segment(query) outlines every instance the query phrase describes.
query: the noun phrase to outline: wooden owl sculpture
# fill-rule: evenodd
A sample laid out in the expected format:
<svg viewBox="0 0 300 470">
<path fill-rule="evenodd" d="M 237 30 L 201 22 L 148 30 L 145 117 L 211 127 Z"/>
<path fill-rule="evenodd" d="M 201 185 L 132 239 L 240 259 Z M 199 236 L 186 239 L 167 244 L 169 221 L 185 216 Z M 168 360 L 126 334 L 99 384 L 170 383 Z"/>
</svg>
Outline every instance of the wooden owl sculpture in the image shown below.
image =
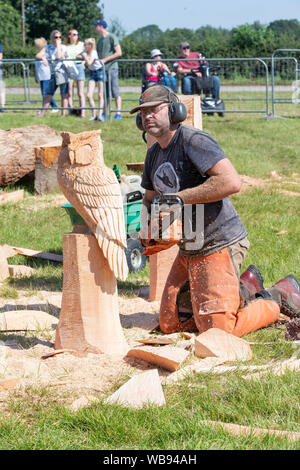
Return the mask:
<svg viewBox="0 0 300 470">
<path fill-rule="evenodd" d="M 100 136 L 101 130 L 75 134 L 68 132 L 62 132 L 62 148 L 59 156 L 57 177 L 62 192 L 84 220 L 96 238 L 111 269 L 115 276 L 121 280 L 125 280 L 128 274 L 128 267 L 124 250 L 127 246 L 122 198 L 119 184 L 113 170 L 107 167 L 104 162 L 102 141 Z"/>
</svg>

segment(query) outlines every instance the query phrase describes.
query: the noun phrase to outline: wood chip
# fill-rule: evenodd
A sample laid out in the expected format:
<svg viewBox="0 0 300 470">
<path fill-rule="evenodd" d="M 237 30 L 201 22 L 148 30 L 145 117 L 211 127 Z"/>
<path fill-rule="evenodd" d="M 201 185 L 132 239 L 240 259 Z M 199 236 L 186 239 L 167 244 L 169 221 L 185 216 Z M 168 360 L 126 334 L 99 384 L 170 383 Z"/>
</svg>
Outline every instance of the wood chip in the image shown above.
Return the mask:
<svg viewBox="0 0 300 470">
<path fill-rule="evenodd" d="M 140 374 L 133 377 L 108 398 L 105 402 L 110 404 L 117 403 L 129 407 L 139 408 L 148 404 L 162 406 L 166 403 L 159 376 L 157 369 L 155 369 Z"/>
<path fill-rule="evenodd" d="M 136 341 L 140 343 L 147 344 L 166 345 L 170 344 L 174 344 L 175 342 L 173 339 L 162 336 L 160 337 L 156 337 L 148 338 L 137 340 Z"/>
<path fill-rule="evenodd" d="M 132 357 L 140 359 L 171 371 L 176 371 L 181 364 L 190 354 L 190 352 L 183 349 L 171 346 L 157 347 L 146 346 L 144 347 L 134 348 L 128 351 L 127 357 Z"/>
<path fill-rule="evenodd" d="M 6 193 L 1 191 L 0 194 L 0 206 L 5 204 L 8 203 L 14 203 L 19 202 L 19 201 L 24 199 L 24 190 L 16 190 L 18 191 L 10 192 Z"/>
<path fill-rule="evenodd" d="M 20 381 L 20 379 L 18 378 L 12 378 L 8 379 L 0 380 L 0 392 L 6 391 L 12 389 L 16 387 L 16 386 Z"/>
<path fill-rule="evenodd" d="M 198 336 L 195 340 L 195 354 L 199 357 L 220 357 L 225 361 L 232 361 L 236 360 L 243 361 L 249 360 L 252 356 L 252 352 L 248 342 L 244 340 L 217 328 L 212 328 Z"/>
</svg>

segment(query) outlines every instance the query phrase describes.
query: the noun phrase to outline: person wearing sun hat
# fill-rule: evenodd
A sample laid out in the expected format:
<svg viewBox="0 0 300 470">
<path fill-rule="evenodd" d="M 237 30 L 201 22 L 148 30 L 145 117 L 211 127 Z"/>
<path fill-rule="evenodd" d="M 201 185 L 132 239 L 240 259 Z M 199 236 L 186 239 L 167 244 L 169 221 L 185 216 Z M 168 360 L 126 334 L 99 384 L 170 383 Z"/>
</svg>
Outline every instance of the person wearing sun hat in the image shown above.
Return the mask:
<svg viewBox="0 0 300 470">
<path fill-rule="evenodd" d="M 117 59 L 122 56 L 122 50 L 117 36 L 107 30 L 107 22 L 102 19 L 94 22 L 95 29 L 96 33 L 100 35 L 100 38 L 97 43 L 97 51 L 98 55 L 105 67 L 106 76 L 107 94 L 108 95 L 108 83 L 107 81 L 109 75 L 110 79 L 110 88 L 116 103 L 116 113 L 114 117 L 115 120 L 119 120 L 122 118 L 121 111 L 122 102 L 118 84 L 118 64 Z"/>
<path fill-rule="evenodd" d="M 176 92 L 176 81 L 174 77 L 175 73 L 170 71 L 167 65 L 162 62 L 161 60 L 163 53 L 158 49 L 153 49 L 150 53 L 151 62 L 146 63 L 145 69 L 146 75 L 146 83 L 147 87 L 159 83 L 157 82 L 162 82 L 164 85 L 169 86 Z"/>
</svg>

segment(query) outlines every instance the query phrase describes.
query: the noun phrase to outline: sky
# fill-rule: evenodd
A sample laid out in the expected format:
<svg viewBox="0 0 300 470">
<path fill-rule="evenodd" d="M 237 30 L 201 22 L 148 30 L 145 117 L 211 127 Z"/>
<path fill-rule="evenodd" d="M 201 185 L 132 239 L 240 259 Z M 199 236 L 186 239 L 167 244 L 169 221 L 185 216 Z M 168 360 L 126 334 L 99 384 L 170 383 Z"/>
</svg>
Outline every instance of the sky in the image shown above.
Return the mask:
<svg viewBox="0 0 300 470">
<path fill-rule="evenodd" d="M 247 23 L 252 23 L 257 20 L 263 24 L 267 24 L 275 20 L 282 19 L 296 19 L 300 20 L 300 0 L 187 0 L 103 0 L 104 6 L 104 17 L 107 22 L 111 19 L 117 19 L 128 34 L 141 27 L 156 23 L 163 32 L 167 29 L 173 29 L 177 27 L 193 29 L 194 30 L 202 26 L 208 25 L 230 29 L 236 26 Z"/>
</svg>

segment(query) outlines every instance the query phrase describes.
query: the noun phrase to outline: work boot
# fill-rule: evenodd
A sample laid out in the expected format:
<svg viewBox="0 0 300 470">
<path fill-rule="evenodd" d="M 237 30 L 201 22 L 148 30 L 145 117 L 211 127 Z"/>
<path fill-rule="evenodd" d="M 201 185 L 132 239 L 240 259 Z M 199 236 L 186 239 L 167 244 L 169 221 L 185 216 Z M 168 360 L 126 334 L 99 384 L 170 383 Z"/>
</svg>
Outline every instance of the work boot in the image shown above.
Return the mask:
<svg viewBox="0 0 300 470">
<path fill-rule="evenodd" d="M 280 280 L 267 290 L 271 295 L 274 300 L 277 300 L 280 293 L 280 312 L 286 315 L 291 318 L 300 317 L 300 284 L 296 278 L 292 275 L 288 275 L 288 276 Z"/>
<path fill-rule="evenodd" d="M 261 273 L 259 269 L 254 265 L 249 265 L 247 269 L 241 274 L 240 279 L 241 289 L 242 293 L 246 300 L 250 301 L 249 300 L 254 297 L 256 293 L 264 289 L 263 283 L 264 281 Z M 245 291 L 246 288 L 246 293 Z"/>
</svg>

